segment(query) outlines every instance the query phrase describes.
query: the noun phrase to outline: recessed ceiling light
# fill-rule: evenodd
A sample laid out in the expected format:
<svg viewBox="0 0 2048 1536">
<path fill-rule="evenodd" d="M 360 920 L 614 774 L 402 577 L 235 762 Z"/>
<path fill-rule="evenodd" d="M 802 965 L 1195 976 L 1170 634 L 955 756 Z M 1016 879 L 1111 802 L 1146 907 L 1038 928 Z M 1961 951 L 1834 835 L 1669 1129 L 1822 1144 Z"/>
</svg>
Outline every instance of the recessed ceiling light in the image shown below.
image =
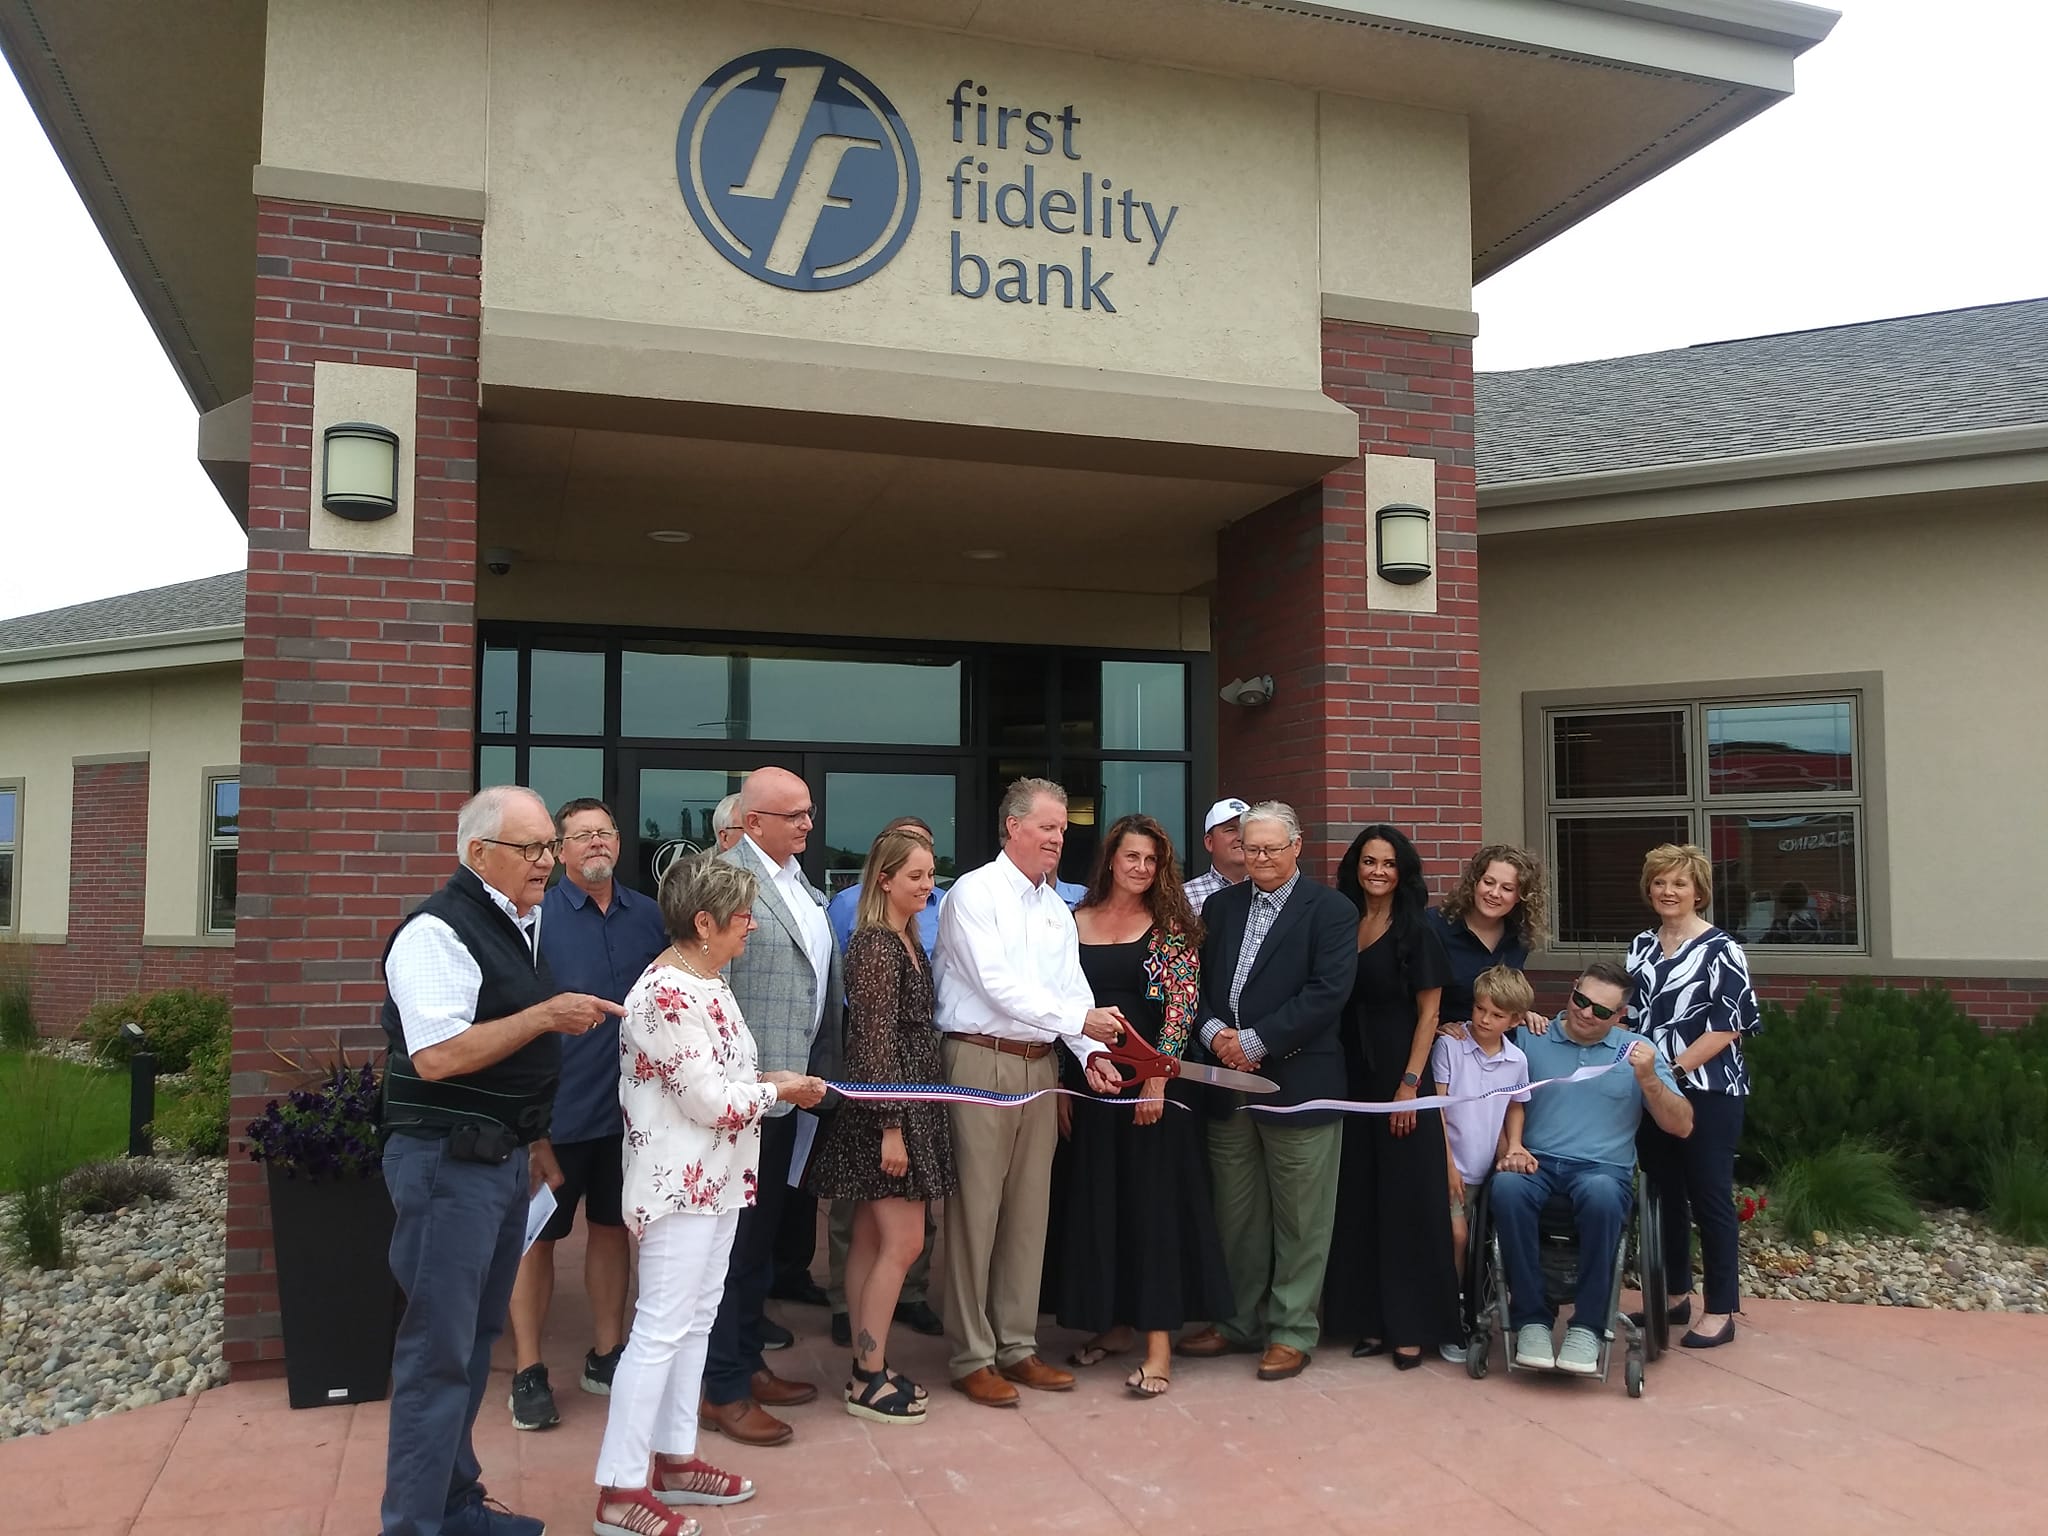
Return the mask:
<svg viewBox="0 0 2048 1536">
<path fill-rule="evenodd" d="M 965 558 L 978 561 L 992 561 L 1004 558 L 1005 551 L 988 548 L 974 548 L 962 551 Z"/>
<path fill-rule="evenodd" d="M 660 529 L 651 531 L 646 535 L 652 541 L 668 544 L 680 544 L 689 542 L 693 536 L 689 531 L 675 529 Z"/>
</svg>

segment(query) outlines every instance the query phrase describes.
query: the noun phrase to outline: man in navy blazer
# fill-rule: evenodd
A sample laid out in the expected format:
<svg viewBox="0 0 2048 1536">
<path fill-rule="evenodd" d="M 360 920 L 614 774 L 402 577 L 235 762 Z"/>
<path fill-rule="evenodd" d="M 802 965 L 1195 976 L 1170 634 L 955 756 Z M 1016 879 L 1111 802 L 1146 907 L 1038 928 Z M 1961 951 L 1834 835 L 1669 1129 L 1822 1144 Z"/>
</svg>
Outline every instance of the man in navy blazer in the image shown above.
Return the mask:
<svg viewBox="0 0 2048 1536">
<path fill-rule="evenodd" d="M 1345 1096 L 1346 1080 L 1340 1032 L 1356 969 L 1358 912 L 1338 892 L 1300 874 L 1301 828 L 1292 807 L 1270 800 L 1245 811 L 1240 822 L 1249 878 L 1212 895 L 1203 911 L 1201 1043 L 1217 1064 L 1271 1078 L 1280 1089 L 1252 1101 L 1262 1107 Z M 1337 1112 L 1269 1115 L 1239 1099 L 1209 1130 L 1209 1155 L 1219 1228 L 1238 1309 L 1236 1315 L 1183 1340 L 1179 1352 L 1199 1358 L 1262 1349 L 1260 1380 L 1287 1380 L 1305 1368 L 1319 1336 L 1317 1308 L 1333 1227 L 1341 1137 Z"/>
</svg>

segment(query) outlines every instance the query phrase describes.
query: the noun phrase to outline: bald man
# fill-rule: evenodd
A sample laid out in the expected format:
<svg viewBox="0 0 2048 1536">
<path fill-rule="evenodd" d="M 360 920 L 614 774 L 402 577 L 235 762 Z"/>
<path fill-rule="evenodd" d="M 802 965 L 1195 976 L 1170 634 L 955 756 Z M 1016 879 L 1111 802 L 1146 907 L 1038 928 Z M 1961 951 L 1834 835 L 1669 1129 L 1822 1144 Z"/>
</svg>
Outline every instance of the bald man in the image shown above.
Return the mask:
<svg viewBox="0 0 2048 1536">
<path fill-rule="evenodd" d="M 780 768 L 764 767 L 749 775 L 741 792 L 738 843 L 717 856 L 753 872 L 760 884 L 752 914 L 758 927 L 725 974 L 759 1050 L 759 1069 L 838 1074 L 842 972 L 826 917 L 824 895 L 805 878 L 799 860 L 807 845 L 816 811 L 804 780 Z M 744 1444 L 774 1445 L 791 1439 L 793 1429 L 769 1410 L 809 1402 L 817 1395 L 814 1384 L 783 1379 L 767 1368 L 762 1354 L 764 1307 L 774 1276 L 774 1241 L 786 1199 L 797 1121 L 786 1105 L 771 1109 L 763 1122 L 756 1203 L 742 1211 L 731 1253 L 725 1291 L 709 1343 L 701 1424 Z"/>
</svg>

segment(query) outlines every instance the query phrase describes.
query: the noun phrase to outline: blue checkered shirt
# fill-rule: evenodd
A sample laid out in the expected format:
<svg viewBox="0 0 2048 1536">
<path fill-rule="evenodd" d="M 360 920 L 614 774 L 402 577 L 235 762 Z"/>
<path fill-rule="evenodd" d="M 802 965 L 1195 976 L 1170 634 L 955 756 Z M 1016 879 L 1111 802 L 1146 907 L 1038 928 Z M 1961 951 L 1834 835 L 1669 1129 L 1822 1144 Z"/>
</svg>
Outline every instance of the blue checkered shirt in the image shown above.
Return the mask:
<svg viewBox="0 0 2048 1536">
<path fill-rule="evenodd" d="M 1232 1013 L 1236 1016 L 1242 992 L 1263 943 L 1301 877 L 1298 871 L 1274 892 L 1254 891 L 1244 936 L 1230 986 L 1229 997 Z M 1248 1059 L 1256 1064 L 1265 1054 L 1265 1047 L 1255 1031 L 1240 1025 L 1238 1029 L 1239 1045 Z M 1205 1046 L 1211 1046 L 1216 1033 L 1227 1027 L 1220 1019 L 1212 1018 L 1203 1023 L 1200 1035 Z"/>
</svg>

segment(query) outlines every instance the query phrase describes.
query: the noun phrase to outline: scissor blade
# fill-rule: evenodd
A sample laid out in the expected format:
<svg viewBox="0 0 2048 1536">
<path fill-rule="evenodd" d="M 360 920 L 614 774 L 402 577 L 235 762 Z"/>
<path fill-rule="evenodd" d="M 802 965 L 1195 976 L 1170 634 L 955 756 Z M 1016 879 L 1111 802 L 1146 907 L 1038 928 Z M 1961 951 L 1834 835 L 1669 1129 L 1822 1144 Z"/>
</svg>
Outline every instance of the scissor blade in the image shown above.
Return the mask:
<svg viewBox="0 0 2048 1536">
<path fill-rule="evenodd" d="M 1279 1086 L 1276 1082 L 1262 1077 L 1225 1068 L 1183 1061 L 1180 1067 L 1180 1075 L 1185 1079 L 1204 1082 L 1224 1088 L 1251 1093 L 1268 1093 L 1277 1091 Z"/>
</svg>

